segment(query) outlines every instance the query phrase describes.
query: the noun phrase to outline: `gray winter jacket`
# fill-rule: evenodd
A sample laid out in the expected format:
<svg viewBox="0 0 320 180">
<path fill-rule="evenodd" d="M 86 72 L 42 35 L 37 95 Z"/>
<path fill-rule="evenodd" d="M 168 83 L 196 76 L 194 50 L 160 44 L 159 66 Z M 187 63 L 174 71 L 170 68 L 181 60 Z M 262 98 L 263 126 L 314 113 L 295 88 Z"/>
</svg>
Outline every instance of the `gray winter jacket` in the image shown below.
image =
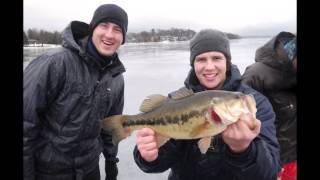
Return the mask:
<svg viewBox="0 0 320 180">
<path fill-rule="evenodd" d="M 117 55 L 114 55 L 111 64 L 103 66 L 94 59 L 86 52 L 86 48 L 88 37 L 88 24 L 73 20 L 63 33 L 63 47 L 54 50 L 44 54 L 33 60 L 24 71 L 23 84 L 23 141 L 24 179 L 80 179 L 99 165 L 99 156 L 102 151 L 106 159 L 112 161 L 116 159 L 117 151 L 117 147 L 112 144 L 110 135 L 104 133 L 101 129 L 101 120 L 108 116 L 122 113 L 124 100 L 124 80 L 122 74 L 125 70 Z"/>
</svg>

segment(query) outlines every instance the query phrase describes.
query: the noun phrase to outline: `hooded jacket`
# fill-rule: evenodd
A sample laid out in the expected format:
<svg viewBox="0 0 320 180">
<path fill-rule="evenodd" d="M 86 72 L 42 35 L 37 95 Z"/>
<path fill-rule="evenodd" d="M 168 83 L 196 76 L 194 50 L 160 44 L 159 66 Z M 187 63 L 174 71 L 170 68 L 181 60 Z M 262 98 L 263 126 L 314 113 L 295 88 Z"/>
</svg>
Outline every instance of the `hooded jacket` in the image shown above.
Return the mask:
<svg viewBox="0 0 320 180">
<path fill-rule="evenodd" d="M 197 144 L 199 139 L 193 140 L 177 140 L 171 139 L 165 144 L 159 148 L 158 158 L 151 162 L 144 161 L 136 146 L 134 150 L 134 159 L 139 168 L 145 172 L 152 173 L 156 173 L 163 172 L 170 168 L 172 169 L 167 180 L 207 180 L 211 179 L 220 180 L 236 180 L 240 179 L 247 180 L 265 180 L 276 179 L 277 172 L 280 170 L 279 147 L 278 142 L 276 138 L 274 122 L 275 116 L 271 105 L 267 99 L 262 95 L 248 86 L 240 84 L 240 73 L 237 68 L 233 65 L 230 71 L 230 75 L 227 79 L 222 89 L 230 91 L 239 91 L 248 94 L 253 94 L 257 104 L 257 117 L 262 123 L 260 134 L 254 139 L 246 151 L 240 154 L 233 154 L 228 147 L 223 141 L 221 135 L 215 136 L 211 143 L 215 149 L 210 148 L 206 154 L 201 154 Z M 185 86 L 195 92 L 205 91 L 204 87 L 200 85 L 192 68 L 185 82 Z"/>
<path fill-rule="evenodd" d="M 108 116 L 122 113 L 124 100 L 124 80 L 122 74 L 125 70 L 116 53 L 112 58 L 112 63 L 108 64 L 104 64 L 95 59 L 87 52 L 88 30 L 89 26 L 85 23 L 77 21 L 73 21 L 63 32 L 63 42 L 62 47 L 46 53 L 33 60 L 24 70 L 23 93 L 23 141 L 24 179 L 57 179 L 61 180 L 66 179 L 80 179 L 99 165 L 99 157 L 102 150 L 106 160 L 115 161 L 117 153 L 117 146 L 114 146 L 111 141 L 111 136 L 101 131 L 101 120 Z"/>
<path fill-rule="evenodd" d="M 281 56 L 281 47 L 279 51 L 276 50 L 278 46 L 277 45 L 278 39 L 284 36 L 294 38 L 293 34 L 286 32 L 282 32 L 270 40 L 256 51 L 255 63 L 247 67 L 242 77 L 242 82 L 259 91 L 267 97 L 273 106 L 276 116 L 276 120 L 275 122 L 277 130 L 277 135 L 280 146 L 280 155 L 282 163 L 287 163 L 296 160 L 296 127 L 297 121 L 296 94 L 296 73 L 294 72 L 292 63 L 287 56 Z"/>
</svg>

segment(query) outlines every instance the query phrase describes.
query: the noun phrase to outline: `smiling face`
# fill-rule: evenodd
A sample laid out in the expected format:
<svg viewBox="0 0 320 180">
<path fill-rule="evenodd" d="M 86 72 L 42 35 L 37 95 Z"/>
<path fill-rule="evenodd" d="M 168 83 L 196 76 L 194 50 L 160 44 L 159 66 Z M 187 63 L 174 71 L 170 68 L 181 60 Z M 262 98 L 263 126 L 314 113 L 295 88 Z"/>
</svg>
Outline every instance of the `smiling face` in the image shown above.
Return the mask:
<svg viewBox="0 0 320 180">
<path fill-rule="evenodd" d="M 223 85 L 226 79 L 227 63 L 226 57 L 225 57 L 223 53 L 215 51 L 209 51 L 211 52 L 206 52 L 198 55 L 195 57 L 194 66 L 195 73 L 201 85 L 205 86 L 208 89 L 220 89 Z"/>
<path fill-rule="evenodd" d="M 113 23 L 109 22 L 100 22 L 96 27 L 93 32 L 92 39 L 93 43 L 100 54 L 104 56 L 111 56 L 114 54 L 121 44 L 123 40 L 123 36 L 122 29 L 117 25 Z"/>
</svg>

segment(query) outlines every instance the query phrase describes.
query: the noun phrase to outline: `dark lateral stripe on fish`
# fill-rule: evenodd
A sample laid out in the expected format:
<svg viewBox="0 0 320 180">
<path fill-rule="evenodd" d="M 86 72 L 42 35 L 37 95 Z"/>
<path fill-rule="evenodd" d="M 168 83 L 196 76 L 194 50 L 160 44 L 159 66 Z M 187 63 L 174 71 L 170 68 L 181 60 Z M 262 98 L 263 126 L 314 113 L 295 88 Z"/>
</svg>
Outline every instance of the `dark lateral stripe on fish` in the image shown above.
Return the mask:
<svg viewBox="0 0 320 180">
<path fill-rule="evenodd" d="M 191 118 L 195 117 L 196 116 L 200 116 L 204 111 L 200 113 L 197 111 L 191 111 L 187 114 L 182 114 L 180 117 L 180 118 L 176 116 L 172 117 L 171 116 L 167 116 L 156 119 L 151 119 L 147 120 L 143 119 L 131 120 L 126 121 L 123 125 L 124 127 L 128 126 L 145 125 L 150 125 L 150 126 L 155 125 L 159 125 L 178 124 L 182 124 L 186 122 Z"/>
</svg>

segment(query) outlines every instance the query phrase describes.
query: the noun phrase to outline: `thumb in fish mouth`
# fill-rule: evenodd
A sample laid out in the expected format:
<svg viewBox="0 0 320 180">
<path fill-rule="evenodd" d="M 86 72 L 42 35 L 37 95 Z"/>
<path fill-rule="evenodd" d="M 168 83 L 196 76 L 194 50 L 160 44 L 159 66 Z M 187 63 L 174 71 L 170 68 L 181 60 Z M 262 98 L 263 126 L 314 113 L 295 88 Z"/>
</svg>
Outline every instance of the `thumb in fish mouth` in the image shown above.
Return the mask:
<svg viewBox="0 0 320 180">
<path fill-rule="evenodd" d="M 250 130 L 254 130 L 256 128 L 257 124 L 257 119 L 255 118 L 254 117 L 252 113 L 242 113 L 240 116 L 239 120 L 241 120 L 247 124 Z"/>
</svg>

